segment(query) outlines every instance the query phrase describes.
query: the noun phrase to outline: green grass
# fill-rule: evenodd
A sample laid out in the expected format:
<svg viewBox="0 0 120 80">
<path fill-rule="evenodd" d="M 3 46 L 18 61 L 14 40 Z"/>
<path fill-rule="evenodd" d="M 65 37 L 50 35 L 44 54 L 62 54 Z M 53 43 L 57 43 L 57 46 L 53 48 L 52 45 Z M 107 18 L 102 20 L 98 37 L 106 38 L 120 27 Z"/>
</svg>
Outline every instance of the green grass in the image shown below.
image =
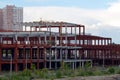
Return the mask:
<svg viewBox="0 0 120 80">
<path fill-rule="evenodd" d="M 12 76 L 10 77 L 9 73 L 4 75 L 5 76 L 1 76 L 0 79 L 1 80 L 9 80 L 7 79 L 14 80 L 30 80 L 32 78 L 42 79 L 46 79 L 53 80 L 57 78 L 71 77 L 82 76 L 98 76 L 107 75 L 116 74 L 120 74 L 120 67 L 112 67 L 104 68 L 104 69 L 100 67 L 94 67 L 92 68 L 87 65 L 85 68 L 79 68 L 74 70 L 65 65 L 65 67 L 63 67 L 57 70 L 49 70 L 45 68 L 44 68 L 40 70 L 36 70 L 33 65 L 33 69 L 31 70 L 24 70 L 20 72 L 16 73 L 12 73 Z"/>
</svg>

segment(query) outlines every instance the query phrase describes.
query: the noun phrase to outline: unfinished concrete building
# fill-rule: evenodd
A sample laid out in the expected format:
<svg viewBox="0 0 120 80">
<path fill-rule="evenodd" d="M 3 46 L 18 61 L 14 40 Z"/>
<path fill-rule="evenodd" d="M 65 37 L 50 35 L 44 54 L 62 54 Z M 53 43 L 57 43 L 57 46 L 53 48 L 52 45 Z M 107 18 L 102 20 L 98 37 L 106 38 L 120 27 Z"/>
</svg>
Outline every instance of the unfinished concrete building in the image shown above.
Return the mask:
<svg viewBox="0 0 120 80">
<path fill-rule="evenodd" d="M 88 34 L 85 33 L 85 26 L 83 25 L 76 24 L 64 22 L 49 22 L 39 21 L 41 22 L 36 22 L 22 23 L 22 24 L 24 27 L 24 31 L 1 31 L 0 34 L 0 71 L 9 70 L 11 69 L 11 65 L 12 66 L 12 70 L 16 71 L 21 70 L 28 68 L 30 69 L 32 64 L 35 64 L 37 69 L 47 68 L 50 69 L 56 69 L 61 67 L 61 63 L 69 63 L 72 69 L 73 68 L 74 69 L 78 67 L 84 67 L 84 64 L 87 62 L 91 62 L 92 65 L 90 66 L 100 66 L 119 65 L 120 63 L 120 45 L 114 44 L 112 43 L 112 39 L 98 36 L 95 36 Z"/>
</svg>

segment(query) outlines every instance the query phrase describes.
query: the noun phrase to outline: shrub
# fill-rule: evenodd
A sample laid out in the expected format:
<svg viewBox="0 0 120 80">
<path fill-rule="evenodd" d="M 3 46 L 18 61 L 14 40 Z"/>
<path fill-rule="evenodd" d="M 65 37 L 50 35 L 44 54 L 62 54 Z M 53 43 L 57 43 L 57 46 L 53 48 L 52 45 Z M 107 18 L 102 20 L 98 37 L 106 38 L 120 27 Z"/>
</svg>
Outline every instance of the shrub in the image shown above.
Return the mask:
<svg viewBox="0 0 120 80">
<path fill-rule="evenodd" d="M 41 78 L 48 78 L 49 77 L 48 74 L 48 69 L 47 68 L 43 68 L 40 72 L 36 73 L 40 75 L 38 76 Z"/>
<path fill-rule="evenodd" d="M 116 71 L 116 74 L 120 74 L 120 69 L 119 67 Z"/>
<path fill-rule="evenodd" d="M 91 63 L 90 62 L 86 62 L 84 68 L 87 69 L 85 70 L 90 69 L 91 65 Z"/>
<path fill-rule="evenodd" d="M 102 75 L 103 73 L 99 70 L 95 70 L 93 73 L 93 75 L 98 76 Z"/>
<path fill-rule="evenodd" d="M 0 77 L 0 80 L 9 80 L 5 77 Z"/>
<path fill-rule="evenodd" d="M 31 68 L 34 72 L 36 69 L 36 68 L 35 64 L 33 64 L 32 63 Z"/>
<path fill-rule="evenodd" d="M 62 74 L 60 70 L 57 70 L 56 73 L 56 78 L 62 78 Z"/>
<path fill-rule="evenodd" d="M 111 67 L 107 69 L 108 73 L 112 74 L 115 73 L 115 69 L 112 67 Z"/>
<path fill-rule="evenodd" d="M 31 76 L 31 71 L 27 69 L 26 69 L 22 71 L 21 76 Z"/>
</svg>

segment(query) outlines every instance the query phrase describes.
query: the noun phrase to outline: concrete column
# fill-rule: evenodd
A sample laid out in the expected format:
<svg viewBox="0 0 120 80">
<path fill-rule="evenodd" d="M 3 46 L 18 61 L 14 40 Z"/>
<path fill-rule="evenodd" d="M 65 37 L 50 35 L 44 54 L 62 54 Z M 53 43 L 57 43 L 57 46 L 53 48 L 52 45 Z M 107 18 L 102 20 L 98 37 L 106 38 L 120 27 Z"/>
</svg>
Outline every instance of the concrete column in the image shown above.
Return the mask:
<svg viewBox="0 0 120 80">
<path fill-rule="evenodd" d="M 54 51 L 55 55 L 55 61 L 57 58 L 57 49 L 55 47 L 55 53 Z"/>
<path fill-rule="evenodd" d="M 75 26 L 75 47 L 77 44 L 77 30 Z"/>
<path fill-rule="evenodd" d="M 50 49 L 50 54 L 49 58 L 50 56 L 49 61 L 49 69 L 51 69 L 51 47 Z"/>
<path fill-rule="evenodd" d="M 101 45 L 103 45 L 103 39 L 101 39 Z"/>
<path fill-rule="evenodd" d="M 79 27 L 79 35 L 81 35 L 81 27 Z"/>
<path fill-rule="evenodd" d="M 57 46 L 57 35 L 55 35 L 55 46 Z"/>
<path fill-rule="evenodd" d="M 15 70 L 17 73 L 18 70 L 18 66 L 17 65 L 18 61 L 17 63 L 18 57 L 18 50 L 16 46 L 14 55 L 15 63 Z"/>
<path fill-rule="evenodd" d="M 2 65 L 0 61 L 0 74 L 2 70 Z"/>
<path fill-rule="evenodd" d="M 55 69 L 57 69 L 57 62 L 55 62 Z"/>
<path fill-rule="evenodd" d="M 37 49 L 37 69 L 39 69 L 39 58 L 40 60 L 39 53 L 39 46 Z"/>
<path fill-rule="evenodd" d="M 2 50 L 0 45 L 0 61 L 1 63 L 2 55 Z"/>
<path fill-rule="evenodd" d="M 37 69 L 39 69 L 39 62 L 37 62 Z"/>
<path fill-rule="evenodd" d="M 75 65 L 73 61 L 72 64 L 72 68 L 75 69 Z"/>
<path fill-rule="evenodd" d="M 66 47 L 68 42 L 67 41 L 67 26 L 65 26 L 65 35 L 66 33 L 65 38 L 66 42 L 65 45 L 66 43 Z"/>
<path fill-rule="evenodd" d="M 71 35 L 72 33 L 72 26 L 71 28 Z"/>
<path fill-rule="evenodd" d="M 2 36 L 0 36 L 0 44 L 2 44 Z"/>
<path fill-rule="evenodd" d="M 41 39 L 39 35 L 38 40 L 38 44 L 41 44 Z"/>
<path fill-rule="evenodd" d="M 15 64 L 15 72 L 19 71 L 18 70 L 18 66 L 16 62 Z"/>
<path fill-rule="evenodd" d="M 81 60 L 79 63 L 79 67 L 81 67 Z"/>
<path fill-rule="evenodd" d="M 105 62 L 104 55 L 105 57 L 104 52 L 104 50 L 102 51 L 103 55 L 103 68 L 105 64 Z"/>
<path fill-rule="evenodd" d="M 46 48 L 44 48 L 44 68 L 46 68 Z M 40 52 L 40 54 L 41 54 L 41 53 Z"/>
<path fill-rule="evenodd" d="M 67 48 L 65 51 L 65 58 L 67 61 L 68 52 Z"/>
<path fill-rule="evenodd" d="M 47 36 L 45 31 L 45 38 L 44 36 L 45 40 L 44 38 L 45 44 L 47 44 Z"/>
<path fill-rule="evenodd" d="M 92 66 L 93 64 L 91 59 L 91 61 L 91 68 Z"/>
<path fill-rule="evenodd" d="M 85 26 L 83 26 L 83 35 L 85 35 Z"/>
<path fill-rule="evenodd" d="M 104 45 L 106 45 L 106 39 L 104 39 Z"/>
<path fill-rule="evenodd" d="M 98 45 L 100 45 L 99 42 L 99 38 L 98 41 Z"/>
<path fill-rule="evenodd" d="M 62 49 L 60 49 L 60 58 L 62 61 Z"/>
<path fill-rule="evenodd" d="M 39 31 L 41 31 L 41 28 L 39 24 Z"/>
<path fill-rule="evenodd" d="M 24 60 L 23 65 L 24 70 L 26 65 L 25 60 L 25 53 L 26 55 L 25 50 L 25 45 L 23 48 L 23 58 Z"/>
<path fill-rule="evenodd" d="M 82 61 L 82 68 L 84 68 L 84 61 Z"/>
</svg>

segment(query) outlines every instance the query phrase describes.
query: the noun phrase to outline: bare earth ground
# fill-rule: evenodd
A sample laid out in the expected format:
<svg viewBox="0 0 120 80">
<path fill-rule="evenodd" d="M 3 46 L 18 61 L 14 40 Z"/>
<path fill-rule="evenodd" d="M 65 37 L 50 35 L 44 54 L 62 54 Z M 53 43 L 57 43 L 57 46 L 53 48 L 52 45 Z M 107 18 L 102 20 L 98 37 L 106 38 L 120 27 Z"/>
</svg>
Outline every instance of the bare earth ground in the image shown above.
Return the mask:
<svg viewBox="0 0 120 80">
<path fill-rule="evenodd" d="M 78 77 L 68 78 L 56 79 L 54 80 L 120 80 L 120 74 L 114 74 L 116 75 L 112 75 L 100 76 L 94 76 L 82 77 Z M 36 80 L 46 80 L 44 79 L 33 79 Z"/>
</svg>

